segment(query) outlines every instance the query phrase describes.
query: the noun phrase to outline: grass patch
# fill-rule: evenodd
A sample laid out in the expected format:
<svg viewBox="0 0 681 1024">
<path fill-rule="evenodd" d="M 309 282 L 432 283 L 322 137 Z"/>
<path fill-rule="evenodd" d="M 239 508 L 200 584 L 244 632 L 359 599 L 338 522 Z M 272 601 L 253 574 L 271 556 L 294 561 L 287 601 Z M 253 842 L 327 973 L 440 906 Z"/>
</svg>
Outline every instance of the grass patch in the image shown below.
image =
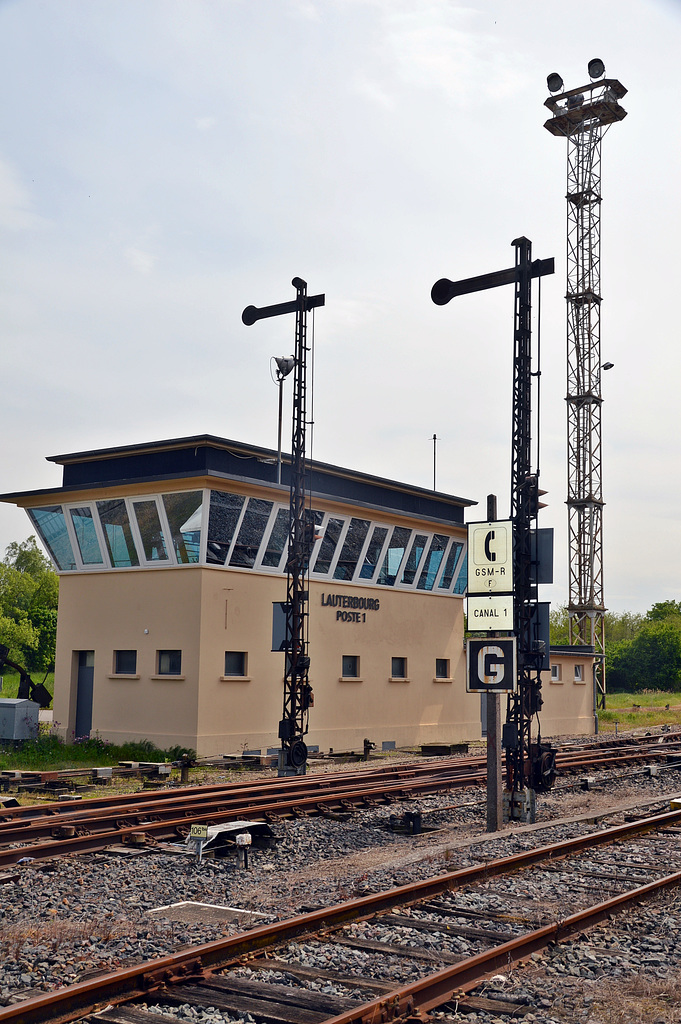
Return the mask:
<svg viewBox="0 0 681 1024">
<path fill-rule="evenodd" d="M 16 699 L 20 680 L 19 674 L 5 667 L 2 677 L 2 688 L 0 691 L 0 698 L 7 698 Z M 41 671 L 30 674 L 34 683 L 43 683 L 50 693 L 54 695 L 54 672 L 50 672 L 44 679 L 45 673 Z"/>
<path fill-rule="evenodd" d="M 681 727 L 681 694 L 659 691 L 645 691 L 639 694 L 625 693 L 606 693 L 606 710 L 598 712 L 599 731 L 614 731 L 616 721 L 620 730 L 629 730 L 643 728 L 649 728 L 666 724 L 674 728 Z"/>
<path fill-rule="evenodd" d="M 77 741 L 68 745 L 59 737 L 51 733 L 42 734 L 35 740 L 26 740 L 16 745 L 0 746 L 0 770 L 25 770 L 32 771 L 113 766 L 124 760 L 139 761 L 176 761 L 185 753 L 195 757 L 195 751 L 177 746 L 163 751 L 147 740 L 126 743 L 119 745 L 113 744 L 96 737 Z"/>
</svg>

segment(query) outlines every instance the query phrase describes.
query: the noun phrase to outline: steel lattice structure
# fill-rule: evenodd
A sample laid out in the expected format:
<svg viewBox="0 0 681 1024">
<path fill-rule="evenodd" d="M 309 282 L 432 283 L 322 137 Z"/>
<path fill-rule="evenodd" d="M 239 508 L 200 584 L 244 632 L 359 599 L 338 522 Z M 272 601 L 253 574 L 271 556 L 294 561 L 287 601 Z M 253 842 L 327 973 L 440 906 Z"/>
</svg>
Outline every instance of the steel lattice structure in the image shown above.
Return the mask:
<svg viewBox="0 0 681 1024">
<path fill-rule="evenodd" d="M 603 562 L 603 518 L 601 419 L 602 404 L 601 383 L 600 272 L 601 252 L 601 140 L 610 125 L 625 118 L 626 112 L 618 102 L 628 91 L 615 79 L 599 79 L 579 88 L 550 96 L 544 103 L 554 114 L 544 125 L 553 134 L 567 139 L 567 416 L 569 591 L 568 611 L 570 645 L 592 645 L 596 654 L 596 707 L 605 707 L 605 665 Z"/>
<path fill-rule="evenodd" d="M 308 487 L 306 453 L 307 401 L 307 312 L 325 304 L 325 295 L 307 296 L 307 282 L 295 276 L 291 282 L 296 291 L 296 300 L 260 308 L 249 306 L 242 312 L 242 320 L 248 327 L 260 319 L 294 312 L 296 316 L 294 366 L 293 408 L 287 569 L 287 595 L 285 605 L 286 625 L 283 712 L 278 731 L 281 747 L 279 762 L 279 776 L 305 775 L 307 761 L 307 747 L 303 738 L 308 732 L 309 710 L 313 703 L 312 689 L 309 682 L 308 626 L 309 614 L 309 590 L 307 579 L 310 552 L 314 541 L 314 521 L 306 504 Z"/>
</svg>

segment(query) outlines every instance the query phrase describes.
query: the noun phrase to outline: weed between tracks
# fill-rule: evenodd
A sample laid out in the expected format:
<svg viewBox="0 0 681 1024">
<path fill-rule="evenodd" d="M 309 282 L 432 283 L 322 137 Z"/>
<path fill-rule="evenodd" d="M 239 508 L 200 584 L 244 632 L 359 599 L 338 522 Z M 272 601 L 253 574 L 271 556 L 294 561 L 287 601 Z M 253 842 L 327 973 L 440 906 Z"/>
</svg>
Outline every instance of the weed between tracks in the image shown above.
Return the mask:
<svg viewBox="0 0 681 1024">
<path fill-rule="evenodd" d="M 85 940 L 95 940 L 99 942 L 106 942 L 129 933 L 129 922 L 119 921 L 87 921 L 50 920 L 37 922 L 17 922 L 0 927 L 0 949 L 16 959 L 20 956 L 26 943 L 33 947 L 38 946 L 47 946 L 54 952 L 63 945 Z"/>
<path fill-rule="evenodd" d="M 606 982 L 602 990 L 596 992 L 594 1002 L 587 1020 L 589 1024 L 676 1024 L 681 1021 L 681 979 L 652 979 L 645 976 L 640 976 L 630 980 L 619 979 L 617 983 Z"/>
</svg>

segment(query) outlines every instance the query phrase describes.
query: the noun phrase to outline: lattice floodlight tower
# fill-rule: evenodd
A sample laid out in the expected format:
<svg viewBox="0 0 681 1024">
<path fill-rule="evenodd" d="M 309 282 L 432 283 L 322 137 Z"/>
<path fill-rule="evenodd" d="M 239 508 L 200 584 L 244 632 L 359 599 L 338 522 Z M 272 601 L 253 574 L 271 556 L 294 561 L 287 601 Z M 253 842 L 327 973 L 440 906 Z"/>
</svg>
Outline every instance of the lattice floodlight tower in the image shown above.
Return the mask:
<svg viewBox="0 0 681 1024">
<path fill-rule="evenodd" d="M 553 115 L 543 126 L 554 135 L 567 138 L 567 385 L 568 456 L 569 644 L 594 646 L 596 656 L 595 681 L 597 709 L 605 706 L 603 555 L 601 444 L 601 394 L 600 273 L 601 141 L 607 129 L 627 115 L 619 100 L 628 92 L 618 80 L 605 78 L 605 65 L 596 58 L 587 65 L 591 83 L 565 92 L 562 78 L 556 72 L 548 76 L 547 85 L 552 95 L 544 102 Z"/>
</svg>

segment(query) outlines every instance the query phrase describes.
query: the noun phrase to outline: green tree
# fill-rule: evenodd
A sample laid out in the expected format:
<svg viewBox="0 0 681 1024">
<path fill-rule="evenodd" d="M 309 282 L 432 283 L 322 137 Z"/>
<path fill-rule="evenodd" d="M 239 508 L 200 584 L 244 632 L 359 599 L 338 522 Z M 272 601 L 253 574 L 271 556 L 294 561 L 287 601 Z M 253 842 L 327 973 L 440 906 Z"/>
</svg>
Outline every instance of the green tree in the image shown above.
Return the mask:
<svg viewBox="0 0 681 1024">
<path fill-rule="evenodd" d="M 635 613 L 626 611 L 621 613 L 606 612 L 604 618 L 606 647 L 610 644 L 625 640 L 632 639 L 639 631 L 644 621 L 644 617 L 639 613 Z"/>
<path fill-rule="evenodd" d="M 48 560 L 38 547 L 35 537 L 31 536 L 23 542 L 13 542 L 7 547 L 4 560 L 0 564 L 0 642 L 10 648 L 10 659 L 26 667 L 29 671 L 48 670 L 54 664 L 59 581 Z"/>
<path fill-rule="evenodd" d="M 560 646 L 569 644 L 569 619 L 567 605 L 560 605 L 550 609 L 550 644 Z"/>
<path fill-rule="evenodd" d="M 635 692 L 647 689 L 655 689 L 665 691 L 681 691 L 681 631 L 668 621 L 645 623 L 634 637 L 612 645 L 607 654 L 607 676 L 608 686 L 616 690 Z"/>
<path fill-rule="evenodd" d="M 0 619 L 0 643 L 9 649 L 8 659 L 18 664 L 28 667 L 28 663 L 39 646 L 39 634 L 27 619 L 16 620 L 2 615 Z"/>
<path fill-rule="evenodd" d="M 650 622 L 670 622 L 678 628 L 681 628 L 681 602 L 677 602 L 673 600 L 655 603 L 649 610 L 646 615 L 646 620 Z"/>
</svg>

